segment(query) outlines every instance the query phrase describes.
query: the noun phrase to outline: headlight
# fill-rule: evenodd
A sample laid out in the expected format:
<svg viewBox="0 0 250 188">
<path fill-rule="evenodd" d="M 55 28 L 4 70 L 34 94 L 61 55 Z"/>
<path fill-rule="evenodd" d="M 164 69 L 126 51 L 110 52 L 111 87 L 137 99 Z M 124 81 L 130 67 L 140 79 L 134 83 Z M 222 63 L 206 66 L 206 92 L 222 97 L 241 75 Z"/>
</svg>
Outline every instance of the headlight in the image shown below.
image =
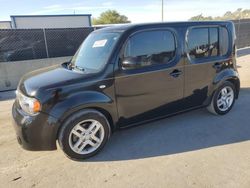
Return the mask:
<svg viewBox="0 0 250 188">
<path fill-rule="evenodd" d="M 39 101 L 37 99 L 28 97 L 19 92 L 16 93 L 16 94 L 18 102 L 19 102 L 19 104 L 23 111 L 30 115 L 36 115 L 41 109 L 41 105 Z"/>
</svg>

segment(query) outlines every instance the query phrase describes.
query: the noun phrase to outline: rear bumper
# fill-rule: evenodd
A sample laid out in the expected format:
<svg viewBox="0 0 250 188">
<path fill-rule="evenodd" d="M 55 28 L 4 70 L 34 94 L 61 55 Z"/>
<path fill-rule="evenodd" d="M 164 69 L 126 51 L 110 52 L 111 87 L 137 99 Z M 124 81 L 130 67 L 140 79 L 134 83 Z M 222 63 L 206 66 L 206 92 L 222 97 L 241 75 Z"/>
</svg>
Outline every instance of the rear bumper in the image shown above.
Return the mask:
<svg viewBox="0 0 250 188">
<path fill-rule="evenodd" d="M 12 110 L 12 123 L 15 129 L 17 137 L 18 142 L 24 149 L 34 151 L 51 150 L 56 150 L 57 129 L 56 130 L 57 119 L 42 112 L 35 116 L 30 116 L 26 114 L 17 106 L 15 101 L 13 105 Z"/>
</svg>

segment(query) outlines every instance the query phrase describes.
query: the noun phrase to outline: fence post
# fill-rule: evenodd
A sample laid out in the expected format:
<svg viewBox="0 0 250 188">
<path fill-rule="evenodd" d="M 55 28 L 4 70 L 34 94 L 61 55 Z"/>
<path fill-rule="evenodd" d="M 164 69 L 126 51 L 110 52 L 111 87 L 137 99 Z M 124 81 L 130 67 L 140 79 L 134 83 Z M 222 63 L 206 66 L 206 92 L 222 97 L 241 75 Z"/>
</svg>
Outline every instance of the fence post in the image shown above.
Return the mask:
<svg viewBox="0 0 250 188">
<path fill-rule="evenodd" d="M 47 57 L 48 58 L 49 58 L 49 54 L 48 50 L 47 41 L 45 29 L 44 27 L 43 30 L 44 36 L 45 46 Z"/>
</svg>

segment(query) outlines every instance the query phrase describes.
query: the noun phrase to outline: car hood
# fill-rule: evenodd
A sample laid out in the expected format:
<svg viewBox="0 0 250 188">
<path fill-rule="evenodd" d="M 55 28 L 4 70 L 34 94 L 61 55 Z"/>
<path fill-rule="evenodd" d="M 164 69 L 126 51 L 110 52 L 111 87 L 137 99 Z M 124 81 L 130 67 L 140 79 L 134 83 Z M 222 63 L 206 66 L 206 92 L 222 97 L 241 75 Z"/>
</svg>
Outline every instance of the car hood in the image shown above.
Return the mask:
<svg viewBox="0 0 250 188">
<path fill-rule="evenodd" d="M 35 96 L 36 94 L 39 90 L 46 90 L 56 88 L 77 82 L 77 80 L 81 79 L 87 76 L 87 74 L 76 72 L 68 69 L 61 65 L 56 65 L 58 66 L 54 66 L 36 70 L 25 75 L 24 75 L 19 84 L 19 90 L 25 94 L 31 96 Z"/>
</svg>

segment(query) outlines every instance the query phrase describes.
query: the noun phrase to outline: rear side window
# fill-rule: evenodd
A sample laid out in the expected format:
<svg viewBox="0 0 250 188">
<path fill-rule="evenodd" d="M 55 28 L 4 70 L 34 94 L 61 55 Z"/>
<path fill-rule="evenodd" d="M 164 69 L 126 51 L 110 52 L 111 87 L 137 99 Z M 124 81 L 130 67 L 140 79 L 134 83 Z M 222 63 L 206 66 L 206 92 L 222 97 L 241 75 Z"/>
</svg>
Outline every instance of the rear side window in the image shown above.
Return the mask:
<svg viewBox="0 0 250 188">
<path fill-rule="evenodd" d="M 229 45 L 229 36 L 228 31 L 225 27 L 221 27 L 220 30 L 220 43 L 219 41 L 220 45 L 220 55 L 226 55 L 228 51 Z"/>
<path fill-rule="evenodd" d="M 226 54 L 228 50 L 228 33 L 226 28 L 220 27 L 209 27 L 207 28 L 203 27 L 201 28 L 194 28 L 190 30 L 189 29 L 188 40 L 188 52 L 191 59 L 196 60 L 212 57 L 221 56 Z"/>
<path fill-rule="evenodd" d="M 208 28 L 193 28 L 189 33 L 188 38 L 188 42 L 189 54 L 192 59 L 199 58 L 208 57 L 209 45 L 209 32 Z"/>
<path fill-rule="evenodd" d="M 219 32 L 217 27 L 213 28 L 209 28 L 209 56 L 218 56 L 219 54 Z"/>
<path fill-rule="evenodd" d="M 139 67 L 143 67 L 153 65 L 160 64 L 164 64 L 168 63 L 174 58 L 175 54 L 175 48 L 176 48 L 174 35 L 171 31 L 165 30 L 160 30 L 158 31 L 147 31 L 138 33 L 132 36 L 128 41 L 125 48 L 124 54 L 124 58 L 134 58 L 139 65 Z"/>
</svg>

